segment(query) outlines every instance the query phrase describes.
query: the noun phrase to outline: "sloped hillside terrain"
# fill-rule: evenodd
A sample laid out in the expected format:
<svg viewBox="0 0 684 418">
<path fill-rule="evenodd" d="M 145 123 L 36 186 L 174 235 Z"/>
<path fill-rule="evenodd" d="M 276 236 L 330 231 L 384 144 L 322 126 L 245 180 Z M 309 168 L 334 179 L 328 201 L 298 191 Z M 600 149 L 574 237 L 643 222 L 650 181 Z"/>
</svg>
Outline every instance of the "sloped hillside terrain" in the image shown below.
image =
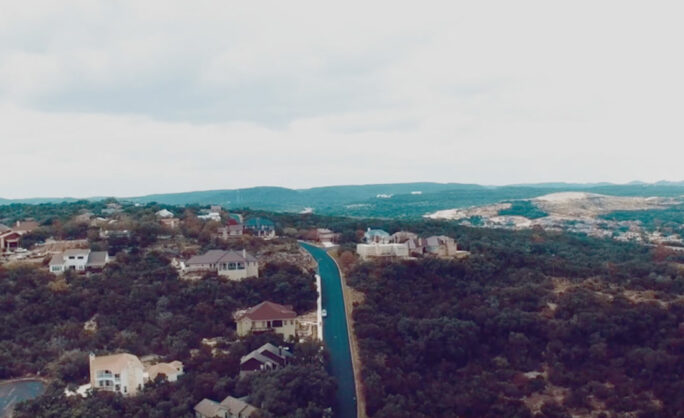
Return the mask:
<svg viewBox="0 0 684 418">
<path fill-rule="evenodd" d="M 354 311 L 355 331 L 361 347 L 368 414 L 373 417 L 465 417 L 678 416 L 684 408 L 684 368 L 681 325 L 684 320 L 684 254 L 645 247 L 554 232 L 463 229 L 459 240 L 473 255 L 466 261 L 420 260 L 395 263 L 361 263 L 350 273 L 348 282 L 366 297 Z"/>
</svg>

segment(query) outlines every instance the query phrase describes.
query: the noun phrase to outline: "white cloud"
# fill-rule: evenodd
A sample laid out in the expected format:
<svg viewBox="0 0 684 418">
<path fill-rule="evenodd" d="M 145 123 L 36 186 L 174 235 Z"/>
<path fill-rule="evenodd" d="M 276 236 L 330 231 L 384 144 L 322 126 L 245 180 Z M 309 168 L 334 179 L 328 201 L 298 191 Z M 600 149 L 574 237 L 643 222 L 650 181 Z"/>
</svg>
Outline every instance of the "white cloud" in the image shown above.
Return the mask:
<svg viewBox="0 0 684 418">
<path fill-rule="evenodd" d="M 678 2 L 576 2 L 561 4 L 544 1 L 504 2 L 424 2 L 408 5 L 386 2 L 325 4 L 321 2 L 66 2 L 6 2 L 0 15 L 0 147 L 6 171 L 22 173 L 21 182 L 11 176 L 0 176 L 0 197 L 19 197 L 41 195 L 117 195 L 259 185 L 303 186 L 394 181 L 455 181 L 497 184 L 532 181 L 628 181 L 684 178 L 682 110 L 684 60 L 678 52 L 684 30 L 677 20 L 684 8 Z"/>
</svg>

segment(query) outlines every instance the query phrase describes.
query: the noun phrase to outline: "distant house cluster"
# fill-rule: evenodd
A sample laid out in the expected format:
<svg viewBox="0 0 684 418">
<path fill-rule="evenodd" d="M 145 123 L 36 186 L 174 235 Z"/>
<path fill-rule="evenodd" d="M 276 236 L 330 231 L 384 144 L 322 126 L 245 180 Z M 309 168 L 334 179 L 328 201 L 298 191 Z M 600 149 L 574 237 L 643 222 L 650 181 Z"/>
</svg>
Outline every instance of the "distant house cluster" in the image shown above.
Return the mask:
<svg viewBox="0 0 684 418">
<path fill-rule="evenodd" d="M 250 277 L 258 277 L 259 273 L 258 265 L 258 261 L 255 257 L 243 250 L 239 252 L 235 251 L 211 250 L 204 254 L 194 256 L 185 263 L 187 271 L 215 271 L 221 276 L 227 277 L 232 280 L 240 280 Z"/>
<path fill-rule="evenodd" d="M 101 270 L 109 261 L 109 257 L 107 251 L 92 251 L 89 249 L 69 249 L 54 255 L 49 263 L 49 271 L 54 274 L 61 274 L 68 270 L 79 272 L 84 272 L 88 270 Z"/>
<path fill-rule="evenodd" d="M 297 315 L 291 306 L 282 305 L 268 301 L 266 301 L 243 311 L 239 311 L 235 314 L 235 318 L 237 325 L 237 335 L 243 337 L 255 333 L 273 332 L 280 335 L 285 339 L 294 338 L 296 335 L 296 319 Z"/>
<path fill-rule="evenodd" d="M 100 356 L 96 356 L 91 353 L 89 359 L 90 382 L 89 387 L 83 388 L 98 391 L 107 391 L 119 393 L 125 396 L 134 396 L 141 391 L 146 383 L 154 380 L 162 375 L 170 382 L 175 382 L 179 376 L 184 375 L 183 362 L 175 361 L 168 363 L 160 363 L 145 367 L 137 356 L 127 353 Z M 84 393 L 82 388 L 79 393 Z"/>
<path fill-rule="evenodd" d="M 425 238 L 420 238 L 417 234 L 406 231 L 400 231 L 391 235 L 387 232 L 383 230 L 368 228 L 364 235 L 364 239 L 365 243 L 357 244 L 357 253 L 364 261 L 373 258 L 406 258 L 427 255 L 439 257 L 463 257 L 468 255 L 468 252 L 459 250 L 457 245 L 453 238 L 445 236 L 432 236 Z"/>
</svg>

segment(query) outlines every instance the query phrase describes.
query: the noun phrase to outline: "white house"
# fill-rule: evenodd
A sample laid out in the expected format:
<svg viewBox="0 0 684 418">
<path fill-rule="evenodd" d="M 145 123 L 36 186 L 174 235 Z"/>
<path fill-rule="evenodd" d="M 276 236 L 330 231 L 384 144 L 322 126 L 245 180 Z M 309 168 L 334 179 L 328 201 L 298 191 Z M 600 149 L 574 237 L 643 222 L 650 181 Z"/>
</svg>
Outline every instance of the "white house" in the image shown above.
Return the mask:
<svg viewBox="0 0 684 418">
<path fill-rule="evenodd" d="M 369 227 L 364 235 L 364 239 L 366 243 L 390 243 L 390 234 L 383 230 L 379 229 L 372 229 Z"/>
<path fill-rule="evenodd" d="M 370 258 L 382 258 L 386 257 L 405 258 L 409 258 L 409 247 L 408 243 L 372 243 L 368 244 L 357 244 L 357 253 L 363 260 L 367 260 Z"/>
<path fill-rule="evenodd" d="M 107 251 L 92 251 L 89 249 L 68 249 L 61 253 L 55 254 L 52 258 L 49 264 L 49 269 L 52 274 L 61 274 L 68 270 L 72 270 L 80 272 L 84 272 L 88 269 L 102 269 L 109 261 L 109 257 Z"/>
<path fill-rule="evenodd" d="M 188 271 L 216 271 L 219 275 L 227 277 L 232 280 L 240 280 L 249 277 L 258 277 L 258 260 L 253 256 L 244 250 L 240 252 L 233 251 L 211 250 L 204 254 L 192 257 L 185 263 Z"/>
<path fill-rule="evenodd" d="M 93 390 L 101 390 L 117 392 L 125 396 L 133 396 L 144 387 L 144 368 L 142 363 L 136 356 L 126 353 L 103 356 L 96 356 L 90 353 L 90 385 Z"/>
<path fill-rule="evenodd" d="M 160 218 L 172 218 L 174 217 L 174 213 L 166 209 L 162 209 L 162 210 L 156 212 L 156 216 Z"/>
<path fill-rule="evenodd" d="M 209 213 L 197 216 L 197 218 L 203 220 L 207 221 L 211 220 L 213 221 L 220 222 L 221 221 L 221 217 L 220 213 L 212 212 Z"/>
<path fill-rule="evenodd" d="M 154 381 L 159 375 L 164 375 L 169 382 L 175 382 L 179 376 L 184 375 L 183 362 L 175 361 L 168 363 L 159 363 L 146 368 L 137 356 L 125 353 L 102 356 L 95 356 L 92 352 L 89 357 L 90 381 L 89 387 L 76 393 L 84 395 L 87 389 L 111 391 L 120 393 L 125 396 L 134 396 L 141 390 L 148 381 Z"/>
</svg>

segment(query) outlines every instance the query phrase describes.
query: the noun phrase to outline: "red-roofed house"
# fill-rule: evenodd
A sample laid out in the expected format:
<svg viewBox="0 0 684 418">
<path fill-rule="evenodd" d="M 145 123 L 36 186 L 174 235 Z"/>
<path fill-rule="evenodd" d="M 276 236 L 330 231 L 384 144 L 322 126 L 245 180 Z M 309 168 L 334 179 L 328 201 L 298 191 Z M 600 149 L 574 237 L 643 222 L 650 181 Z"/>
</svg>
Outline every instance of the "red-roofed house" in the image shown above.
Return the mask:
<svg viewBox="0 0 684 418">
<path fill-rule="evenodd" d="M 235 317 L 237 325 L 237 335 L 244 336 L 254 333 L 274 332 L 283 336 L 284 340 L 296 336 L 296 331 L 295 320 L 297 315 L 291 306 L 286 306 L 274 303 L 269 301 L 265 301 L 244 311 L 238 312 Z"/>
</svg>

